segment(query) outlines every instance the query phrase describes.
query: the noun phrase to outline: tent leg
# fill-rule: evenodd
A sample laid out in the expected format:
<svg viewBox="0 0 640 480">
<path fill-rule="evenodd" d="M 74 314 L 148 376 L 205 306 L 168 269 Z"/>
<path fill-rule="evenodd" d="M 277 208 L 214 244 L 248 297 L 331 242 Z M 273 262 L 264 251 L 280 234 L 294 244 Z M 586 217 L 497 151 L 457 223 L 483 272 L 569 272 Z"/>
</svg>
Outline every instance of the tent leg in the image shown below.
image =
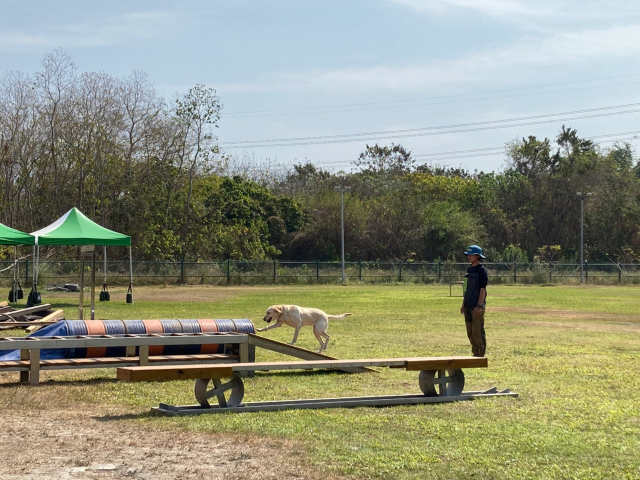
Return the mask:
<svg viewBox="0 0 640 480">
<path fill-rule="evenodd" d="M 92 282 L 91 289 L 91 320 L 95 320 L 95 275 L 96 261 L 95 246 L 92 255 L 92 259 L 91 282 Z"/>
<path fill-rule="evenodd" d="M 81 252 L 79 247 L 78 249 L 81 258 L 80 265 L 80 284 L 79 307 L 79 319 L 82 320 L 84 319 L 83 314 L 84 292 L 84 259 Z"/>
</svg>

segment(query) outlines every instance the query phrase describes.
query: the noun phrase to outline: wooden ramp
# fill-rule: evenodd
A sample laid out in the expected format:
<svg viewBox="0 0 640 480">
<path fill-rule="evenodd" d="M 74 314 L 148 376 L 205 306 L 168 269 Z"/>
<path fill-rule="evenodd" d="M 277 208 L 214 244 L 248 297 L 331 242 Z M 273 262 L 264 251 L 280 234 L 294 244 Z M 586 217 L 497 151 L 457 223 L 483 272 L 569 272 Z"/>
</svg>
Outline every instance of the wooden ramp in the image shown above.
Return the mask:
<svg viewBox="0 0 640 480">
<path fill-rule="evenodd" d="M 249 338 L 248 343 L 262 348 L 286 355 L 306 360 L 339 360 L 330 356 L 286 343 L 270 339 L 253 334 L 248 334 Z M 364 367 L 358 367 L 354 368 L 345 368 L 340 370 L 350 373 L 370 371 L 375 372 L 376 370 Z"/>
</svg>

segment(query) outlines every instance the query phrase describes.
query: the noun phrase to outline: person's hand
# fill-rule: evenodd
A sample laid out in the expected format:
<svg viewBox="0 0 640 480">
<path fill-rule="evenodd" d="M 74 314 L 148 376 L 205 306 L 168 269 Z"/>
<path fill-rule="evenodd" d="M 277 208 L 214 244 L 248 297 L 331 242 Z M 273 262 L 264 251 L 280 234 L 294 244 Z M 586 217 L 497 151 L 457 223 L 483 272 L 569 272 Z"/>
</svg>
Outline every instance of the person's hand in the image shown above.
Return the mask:
<svg viewBox="0 0 640 480">
<path fill-rule="evenodd" d="M 473 308 L 473 312 L 477 314 L 484 312 L 484 306 L 477 306 Z"/>
<path fill-rule="evenodd" d="M 464 306 L 461 306 L 460 309 L 460 313 L 463 314 L 464 314 Z"/>
</svg>

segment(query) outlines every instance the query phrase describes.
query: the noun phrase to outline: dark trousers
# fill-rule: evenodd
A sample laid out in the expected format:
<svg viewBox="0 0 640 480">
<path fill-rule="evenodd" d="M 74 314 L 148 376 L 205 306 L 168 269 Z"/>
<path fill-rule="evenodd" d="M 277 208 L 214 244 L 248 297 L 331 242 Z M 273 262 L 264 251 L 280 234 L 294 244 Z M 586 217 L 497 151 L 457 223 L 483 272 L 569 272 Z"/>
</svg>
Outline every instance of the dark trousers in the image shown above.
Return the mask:
<svg viewBox="0 0 640 480">
<path fill-rule="evenodd" d="M 472 348 L 472 354 L 475 356 L 484 356 L 486 349 L 486 339 L 484 325 L 484 309 L 477 308 L 475 309 L 465 307 L 464 310 L 465 321 L 467 334 Z"/>
</svg>

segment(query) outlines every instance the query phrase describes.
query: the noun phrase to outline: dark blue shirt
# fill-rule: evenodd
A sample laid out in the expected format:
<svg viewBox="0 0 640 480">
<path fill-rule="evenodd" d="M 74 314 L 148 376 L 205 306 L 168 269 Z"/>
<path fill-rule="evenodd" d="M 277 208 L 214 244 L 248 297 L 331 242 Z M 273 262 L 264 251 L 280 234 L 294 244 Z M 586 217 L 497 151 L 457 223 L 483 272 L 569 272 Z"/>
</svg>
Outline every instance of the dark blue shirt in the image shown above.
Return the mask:
<svg viewBox="0 0 640 480">
<path fill-rule="evenodd" d="M 465 282 L 466 285 L 465 290 L 463 304 L 464 307 L 473 308 L 477 305 L 481 288 L 486 288 L 488 281 L 487 271 L 481 263 L 480 265 L 468 267 Z"/>
</svg>

